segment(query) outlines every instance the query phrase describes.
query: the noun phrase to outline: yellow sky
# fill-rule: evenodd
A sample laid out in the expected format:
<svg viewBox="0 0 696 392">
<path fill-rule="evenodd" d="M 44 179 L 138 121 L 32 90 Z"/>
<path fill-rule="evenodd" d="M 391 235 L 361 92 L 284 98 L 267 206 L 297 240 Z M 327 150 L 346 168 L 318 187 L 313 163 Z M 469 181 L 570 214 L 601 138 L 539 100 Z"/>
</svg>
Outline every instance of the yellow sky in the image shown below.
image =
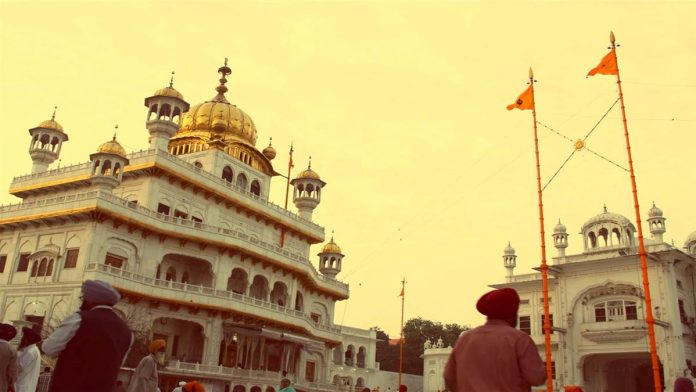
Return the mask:
<svg viewBox="0 0 696 392">
<path fill-rule="evenodd" d="M 119 123 L 118 139 L 129 151 L 147 148 L 143 99 L 168 82 L 171 70 L 176 70 L 175 86 L 192 105 L 213 98 L 222 58 L 230 57 L 229 99 L 252 116 L 259 131 L 258 147 L 263 148 L 271 136 L 279 153 L 274 163 L 279 172 L 287 165 L 286 149 L 294 140 L 298 170 L 311 154 L 314 168 L 328 184 L 314 219 L 331 231 L 346 255 L 340 278 L 351 284 L 351 299 L 337 306 L 336 322 L 361 327 L 380 326 L 395 337 L 399 331 L 401 277 L 407 278 L 406 316 L 476 325 L 482 321 L 473 306 L 490 283 L 503 282 L 502 250 L 510 239 L 518 254 L 518 273 L 530 272 L 540 259 L 531 113 L 504 110 L 524 90 L 529 65 L 535 69 L 538 120 L 574 139 L 584 136 L 617 98 L 615 79 L 608 76 L 584 77 L 606 52 L 609 31 L 613 29 L 620 44 L 619 56 L 643 217 L 654 199 L 667 218 L 666 239 L 680 246 L 696 226 L 695 114 L 693 92 L 696 87 L 696 2 L 633 2 L 328 2 L 20 2 L 1 0 L 0 7 L 0 182 L 5 190 L 13 176 L 30 173 L 28 129 L 51 116 L 54 105 L 59 105 L 57 119 L 71 136 L 62 153 L 62 165 L 85 162 L 99 144 L 109 139 Z M 578 232 L 583 222 L 601 211 L 603 205 L 634 220 L 629 180 L 625 172 L 585 151 L 574 157 L 544 193 L 548 233 L 559 218 L 568 226 L 571 254 L 582 250 Z M 627 167 L 618 105 L 587 140 L 589 148 Z M 547 180 L 571 151 L 570 143 L 544 128 L 539 128 L 543 179 Z M 281 178 L 274 180 L 271 199 L 282 205 L 284 186 Z M 3 191 L 0 203 L 17 201 Z"/>
</svg>

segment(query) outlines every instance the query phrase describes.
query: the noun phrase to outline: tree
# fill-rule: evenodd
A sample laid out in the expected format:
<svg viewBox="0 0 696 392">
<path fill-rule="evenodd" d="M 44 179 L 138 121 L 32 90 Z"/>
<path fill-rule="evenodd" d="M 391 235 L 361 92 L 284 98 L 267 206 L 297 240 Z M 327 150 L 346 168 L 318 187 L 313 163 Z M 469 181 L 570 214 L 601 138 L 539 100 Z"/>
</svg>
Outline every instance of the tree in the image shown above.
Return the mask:
<svg viewBox="0 0 696 392">
<path fill-rule="evenodd" d="M 378 327 L 374 327 L 377 333 L 376 352 L 376 361 L 379 362 L 381 370 L 398 372 L 399 350 L 399 346 L 392 346 L 389 344 L 390 336 L 387 334 Z"/>
<path fill-rule="evenodd" d="M 423 353 L 425 341 L 429 339 L 434 345 L 442 337 L 444 347 L 453 346 L 460 334 L 469 329 L 469 327 L 453 323 L 444 325 L 440 322 L 436 322 L 419 317 L 408 320 L 404 326 L 403 373 L 423 375 L 423 361 L 421 357 Z M 382 370 L 399 372 L 399 354 L 400 348 L 398 345 L 394 346 L 389 346 L 389 336 L 376 326 L 378 340 L 376 351 L 376 357 Z"/>
</svg>

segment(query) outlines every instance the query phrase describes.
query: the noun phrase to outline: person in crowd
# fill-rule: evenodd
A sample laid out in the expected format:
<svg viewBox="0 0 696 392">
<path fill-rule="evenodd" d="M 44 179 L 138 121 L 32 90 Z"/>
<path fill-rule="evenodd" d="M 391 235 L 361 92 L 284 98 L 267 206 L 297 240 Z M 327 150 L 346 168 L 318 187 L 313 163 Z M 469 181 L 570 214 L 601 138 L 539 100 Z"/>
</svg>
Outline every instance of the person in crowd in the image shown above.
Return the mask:
<svg viewBox="0 0 696 392">
<path fill-rule="evenodd" d="M 193 381 L 186 383 L 182 388 L 184 392 L 206 392 L 204 387 L 202 384 L 197 381 Z"/>
<path fill-rule="evenodd" d="M 157 392 L 158 384 L 158 376 L 157 367 L 165 365 L 164 357 L 166 346 L 166 341 L 162 339 L 157 339 L 150 342 L 148 349 L 149 354 L 141 359 L 135 370 L 133 377 L 128 388 L 128 392 Z"/>
<path fill-rule="evenodd" d="M 43 371 L 39 374 L 36 392 L 48 392 L 51 376 L 51 368 L 49 367 L 44 367 Z"/>
<path fill-rule="evenodd" d="M 183 386 L 187 384 L 186 383 L 185 381 L 181 381 L 177 384 L 179 385 L 171 391 L 174 392 L 183 392 Z"/>
<path fill-rule="evenodd" d="M 19 345 L 18 360 L 18 375 L 15 386 L 16 392 L 34 392 L 36 391 L 41 368 L 41 355 L 37 345 L 41 340 L 40 335 L 28 327 L 22 327 L 22 337 Z"/>
<path fill-rule="evenodd" d="M 534 342 L 529 335 L 517 329 L 517 314 L 520 301 L 518 293 L 513 288 L 504 288 L 485 293 L 476 304 L 477 311 L 488 317 L 486 323 L 463 334 L 459 337 L 448 359 L 444 373 L 445 384 L 450 392 L 490 391 L 521 392 L 530 392 L 530 387 L 544 384 L 546 377 L 546 370 Z"/>
<path fill-rule="evenodd" d="M 133 335 L 126 324 L 113 308 L 120 300 L 120 294 L 106 282 L 95 280 L 86 280 L 82 287 L 82 303 L 79 311 L 67 317 L 43 343 L 40 348 L 47 355 L 58 359 L 51 378 L 49 392 L 96 391 L 110 391 L 114 388 L 119 370 L 123 363 L 133 341 Z"/>
<path fill-rule="evenodd" d="M 280 388 L 279 392 L 296 392 L 296 390 L 292 387 L 291 382 L 288 378 L 283 378 L 280 384 Z"/>
<path fill-rule="evenodd" d="M 17 331 L 14 326 L 7 324 L 0 324 L 0 392 L 14 392 L 14 386 L 17 376 L 18 359 L 16 350 L 8 343 L 16 336 Z"/>
<path fill-rule="evenodd" d="M 674 392 L 693 392 L 695 391 L 693 382 L 689 378 L 683 377 L 679 377 L 675 380 L 674 387 Z"/>
</svg>

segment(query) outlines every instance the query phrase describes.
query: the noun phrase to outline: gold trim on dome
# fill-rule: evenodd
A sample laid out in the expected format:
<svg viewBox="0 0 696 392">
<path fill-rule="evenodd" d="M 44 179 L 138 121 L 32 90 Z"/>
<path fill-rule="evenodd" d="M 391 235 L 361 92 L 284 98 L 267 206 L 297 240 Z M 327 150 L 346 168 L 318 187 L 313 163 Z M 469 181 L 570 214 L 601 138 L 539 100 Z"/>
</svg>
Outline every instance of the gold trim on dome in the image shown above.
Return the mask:
<svg viewBox="0 0 696 392">
<path fill-rule="evenodd" d="M 203 103 L 192 106 L 183 116 L 181 128 L 172 139 L 173 141 L 179 138 L 187 136 L 193 132 L 204 132 L 208 134 L 208 139 L 212 139 L 212 134 L 220 134 L 224 142 L 240 141 L 255 147 L 257 136 L 257 130 L 250 116 L 240 109 L 230 103 L 214 101 L 208 101 Z"/>
<path fill-rule="evenodd" d="M 116 136 L 114 136 L 112 140 L 102 144 L 98 147 L 97 152 L 100 153 L 104 153 L 117 155 L 125 158 L 127 154 L 125 150 L 116 140 Z"/>
<path fill-rule="evenodd" d="M 171 97 L 179 99 L 183 101 L 184 99 L 182 94 L 172 87 L 168 86 L 160 89 L 154 92 L 153 96 Z"/>
<path fill-rule="evenodd" d="M 327 243 L 322 249 L 322 253 L 332 253 L 341 254 L 342 252 L 340 248 L 332 239 L 331 242 Z"/>
<path fill-rule="evenodd" d="M 52 119 L 50 120 L 46 120 L 40 123 L 36 128 L 42 128 L 55 130 L 61 133 L 65 133 L 63 127 L 58 123 L 54 120 Z"/>
<path fill-rule="evenodd" d="M 310 169 L 307 169 L 300 173 L 297 178 L 320 179 L 320 176 L 314 171 Z"/>
</svg>

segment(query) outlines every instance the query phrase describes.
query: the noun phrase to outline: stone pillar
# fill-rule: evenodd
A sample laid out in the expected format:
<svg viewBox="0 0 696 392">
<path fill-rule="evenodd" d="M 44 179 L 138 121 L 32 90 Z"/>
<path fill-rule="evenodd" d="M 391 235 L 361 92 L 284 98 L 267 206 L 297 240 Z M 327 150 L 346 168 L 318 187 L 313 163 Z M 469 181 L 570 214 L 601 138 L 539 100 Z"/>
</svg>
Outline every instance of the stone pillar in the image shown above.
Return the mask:
<svg viewBox="0 0 696 392">
<path fill-rule="evenodd" d="M 223 332 L 222 319 L 218 316 L 214 316 L 216 317 L 209 321 L 205 333 L 205 342 L 203 358 L 203 363 L 210 365 L 218 365 L 220 350 L 220 346 L 223 339 Z"/>
</svg>

